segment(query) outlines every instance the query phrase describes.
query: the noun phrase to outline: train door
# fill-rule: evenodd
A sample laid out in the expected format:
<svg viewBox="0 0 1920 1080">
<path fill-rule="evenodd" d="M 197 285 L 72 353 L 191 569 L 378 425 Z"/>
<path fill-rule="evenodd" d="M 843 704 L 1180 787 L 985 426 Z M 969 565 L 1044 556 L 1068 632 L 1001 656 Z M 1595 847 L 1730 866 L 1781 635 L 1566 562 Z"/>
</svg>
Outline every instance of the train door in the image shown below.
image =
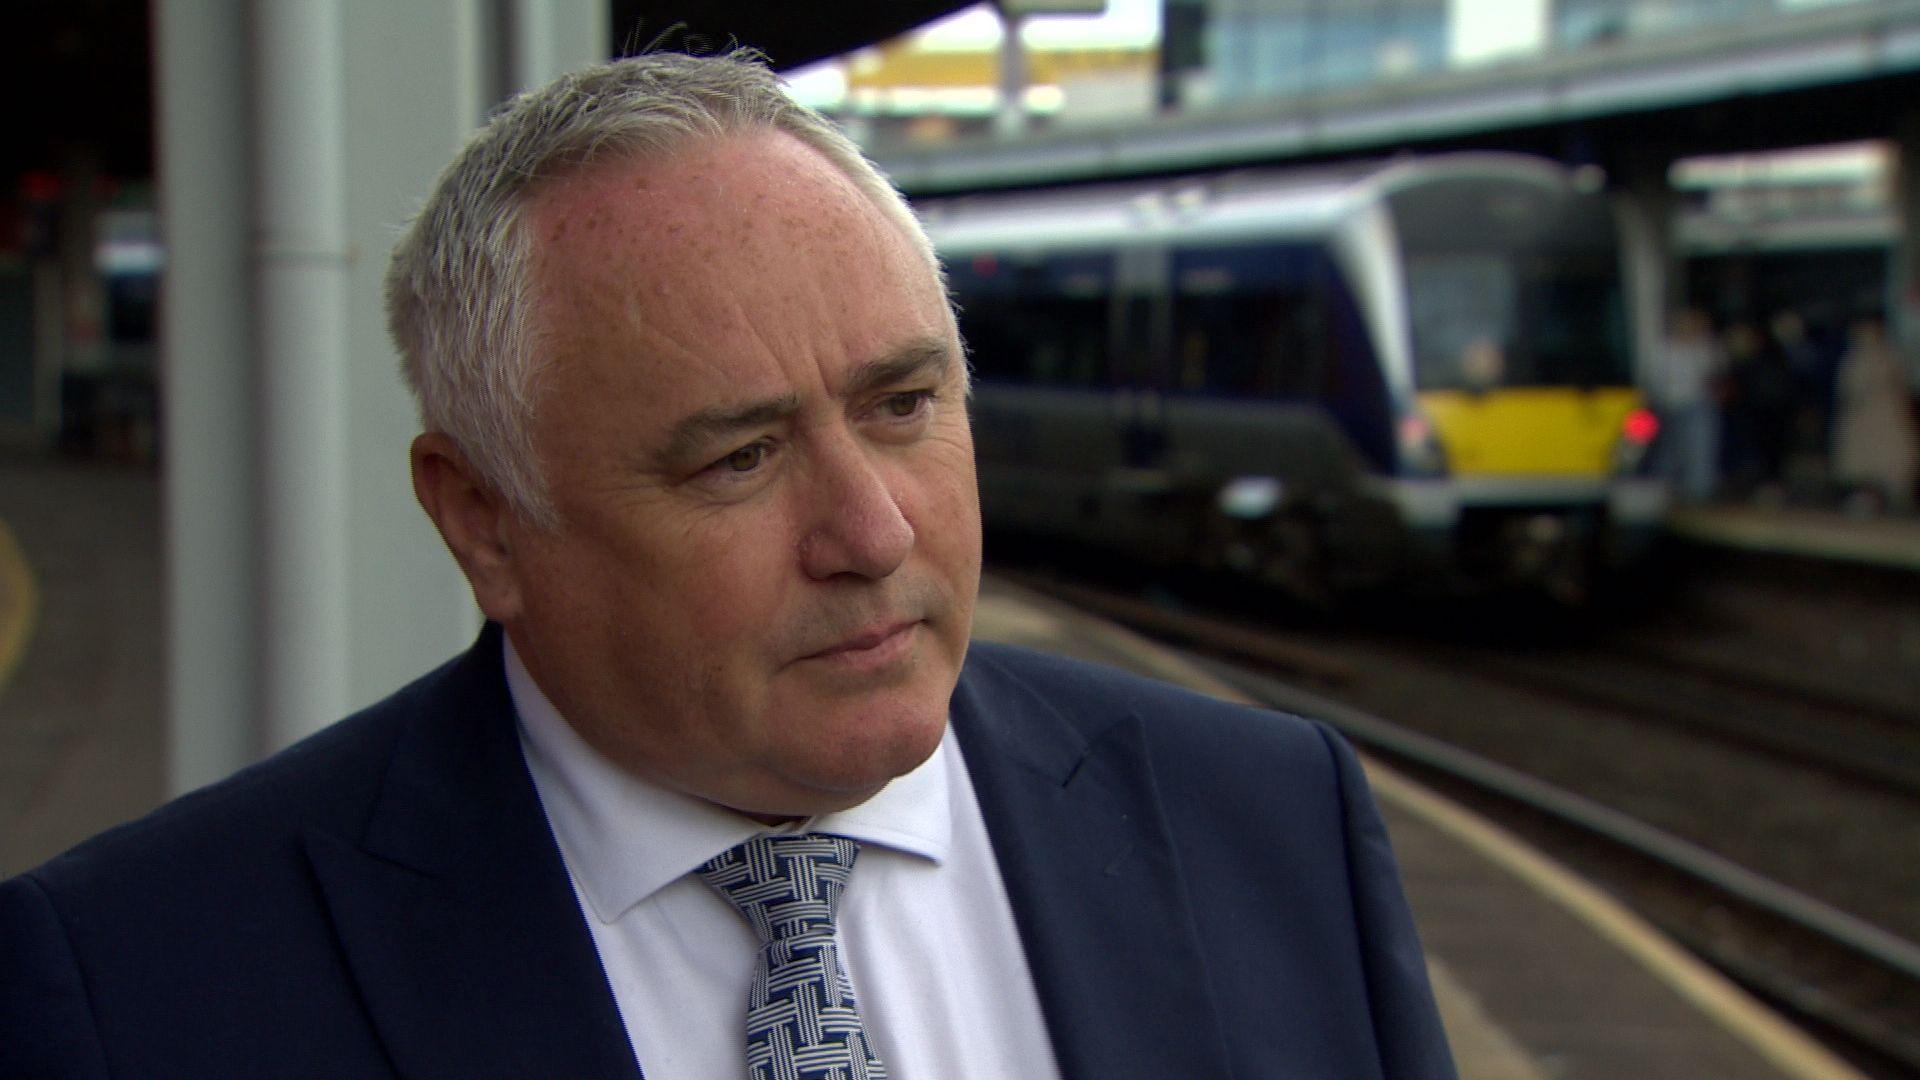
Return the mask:
<svg viewBox="0 0 1920 1080">
<path fill-rule="evenodd" d="M 1169 502 L 1182 497 L 1182 482 L 1169 455 L 1166 397 L 1171 387 L 1171 313 L 1168 282 L 1170 258 L 1167 246 L 1153 243 L 1119 250 L 1115 268 L 1115 302 L 1111 307 L 1114 373 L 1111 403 L 1113 426 L 1119 437 L 1120 457 L 1106 479 L 1104 518 L 1115 539 L 1138 551 L 1175 550 L 1183 536 Z"/>
<path fill-rule="evenodd" d="M 1059 251 L 982 250 L 948 256 L 949 277 L 976 380 L 971 406 L 983 511 L 989 528 L 1010 524 L 1029 531 L 1078 535 L 1101 516 L 1104 482 L 1123 458 L 1109 405 L 1113 362 L 1114 255 L 1107 250 Z"/>
<path fill-rule="evenodd" d="M 1169 260 L 1167 247 L 1156 245 L 1122 249 L 1116 255 L 1111 335 L 1114 343 L 1114 403 L 1116 427 L 1122 434 L 1124 469 L 1151 470 L 1162 466 L 1165 449 L 1164 395 L 1168 387 L 1168 340 L 1170 335 L 1167 279 Z"/>
</svg>

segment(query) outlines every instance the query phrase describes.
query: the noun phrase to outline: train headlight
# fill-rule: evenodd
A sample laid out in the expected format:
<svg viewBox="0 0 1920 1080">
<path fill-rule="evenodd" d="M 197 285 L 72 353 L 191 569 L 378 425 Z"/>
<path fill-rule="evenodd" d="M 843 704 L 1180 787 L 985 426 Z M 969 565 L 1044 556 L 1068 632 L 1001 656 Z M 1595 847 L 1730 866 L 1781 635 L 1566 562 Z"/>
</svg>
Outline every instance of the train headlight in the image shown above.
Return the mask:
<svg viewBox="0 0 1920 1080">
<path fill-rule="evenodd" d="M 1657 414 L 1643 406 L 1628 413 L 1623 419 L 1619 436 L 1615 446 L 1614 472 L 1619 475 L 1640 475 L 1649 471 L 1653 463 L 1652 449 L 1658 439 L 1662 426 Z"/>
<path fill-rule="evenodd" d="M 1447 470 L 1446 456 L 1433 424 L 1425 415 L 1415 412 L 1403 415 L 1396 428 L 1396 437 L 1399 459 L 1404 474 L 1412 476 L 1443 476 Z"/>
<path fill-rule="evenodd" d="M 1226 517 L 1239 520 L 1256 521 L 1267 517 L 1285 500 L 1285 486 L 1276 478 L 1265 476 L 1246 476 L 1233 479 L 1220 490 L 1217 497 L 1218 508 Z"/>
</svg>

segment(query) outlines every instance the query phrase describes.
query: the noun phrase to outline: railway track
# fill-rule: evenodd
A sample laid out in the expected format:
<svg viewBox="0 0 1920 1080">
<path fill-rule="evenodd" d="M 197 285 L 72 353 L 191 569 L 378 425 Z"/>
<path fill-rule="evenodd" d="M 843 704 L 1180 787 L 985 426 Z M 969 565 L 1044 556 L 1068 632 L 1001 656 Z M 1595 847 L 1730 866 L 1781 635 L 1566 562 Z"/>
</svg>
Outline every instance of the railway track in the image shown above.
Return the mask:
<svg viewBox="0 0 1920 1080">
<path fill-rule="evenodd" d="M 1920 1076 L 1920 944 L 1722 854 L 1710 838 L 1684 838 L 1590 797 L 1345 703 L 1381 666 L 1377 659 L 1356 663 L 1348 646 L 1277 633 L 1232 616 L 1181 609 L 1116 590 L 1013 573 L 1011 580 L 1185 649 L 1256 701 L 1332 722 L 1357 743 L 1509 825 L 1613 891 L 1683 944 L 1835 1046 L 1874 1076 Z M 1606 709 L 1782 763 L 1820 771 L 1847 785 L 1867 783 L 1920 816 L 1919 728 L 1902 717 L 1817 694 L 1777 694 L 1771 686 L 1743 686 L 1725 669 L 1704 689 L 1683 664 L 1635 662 L 1630 654 L 1603 650 L 1494 652 L 1426 641 L 1421 661 L 1519 686 L 1547 701 Z"/>
<path fill-rule="evenodd" d="M 1696 667 L 1672 665 L 1639 650 L 1599 649 L 1576 653 L 1524 651 L 1475 652 L 1443 645 L 1428 645 L 1438 655 L 1472 670 L 1576 703 L 1595 704 L 1817 770 L 1853 784 L 1871 785 L 1920 803 L 1920 724 L 1888 714 L 1875 706 L 1804 693 L 1789 696 L 1773 684 L 1758 685 L 1718 671 L 1717 678 L 1705 678 Z"/>
</svg>

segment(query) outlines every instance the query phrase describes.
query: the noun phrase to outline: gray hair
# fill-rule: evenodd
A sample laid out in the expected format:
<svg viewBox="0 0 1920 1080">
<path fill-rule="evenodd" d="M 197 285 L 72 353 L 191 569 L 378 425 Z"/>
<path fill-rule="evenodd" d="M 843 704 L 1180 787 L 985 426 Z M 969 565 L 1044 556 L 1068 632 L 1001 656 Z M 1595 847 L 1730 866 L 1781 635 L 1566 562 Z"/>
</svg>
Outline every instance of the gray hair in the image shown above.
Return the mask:
<svg viewBox="0 0 1920 1080">
<path fill-rule="evenodd" d="M 532 240 L 520 222 L 537 192 L 598 162 L 617 159 L 660 160 L 696 141 L 755 131 L 784 131 L 819 153 L 901 229 L 939 276 L 939 264 L 930 241 L 900 193 L 830 120 L 790 99 L 759 53 L 742 50 L 707 58 L 659 52 L 580 70 L 513 99 L 492 117 L 440 176 L 429 199 L 395 246 L 385 282 L 388 321 L 426 429 L 449 435 L 479 474 L 523 520 L 548 529 L 559 524 L 531 438 L 542 329 L 533 309 Z"/>
</svg>

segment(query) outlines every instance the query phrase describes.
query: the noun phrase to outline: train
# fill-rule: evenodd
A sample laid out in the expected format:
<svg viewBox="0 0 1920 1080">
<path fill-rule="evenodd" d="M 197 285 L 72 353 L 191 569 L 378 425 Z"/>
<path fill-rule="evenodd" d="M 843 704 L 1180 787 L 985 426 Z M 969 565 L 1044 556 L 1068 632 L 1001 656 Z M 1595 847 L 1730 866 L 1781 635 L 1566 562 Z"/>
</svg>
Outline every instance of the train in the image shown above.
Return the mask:
<svg viewBox="0 0 1920 1080">
<path fill-rule="evenodd" d="M 1150 563 L 1190 565 L 1245 576 L 1320 602 L 1382 587 L 1536 591 L 1574 603 L 1592 596 L 1598 582 L 1645 560 L 1661 533 L 1669 499 L 1659 460 L 1659 423 L 1638 389 L 1639 358 L 1615 212 L 1593 173 L 1510 153 L 1458 153 L 1315 169 L 1245 169 L 1213 175 L 924 199 L 916 205 L 944 265 L 974 374 L 972 402 L 983 511 L 990 530 L 1048 536 L 1114 549 Z"/>
</svg>

